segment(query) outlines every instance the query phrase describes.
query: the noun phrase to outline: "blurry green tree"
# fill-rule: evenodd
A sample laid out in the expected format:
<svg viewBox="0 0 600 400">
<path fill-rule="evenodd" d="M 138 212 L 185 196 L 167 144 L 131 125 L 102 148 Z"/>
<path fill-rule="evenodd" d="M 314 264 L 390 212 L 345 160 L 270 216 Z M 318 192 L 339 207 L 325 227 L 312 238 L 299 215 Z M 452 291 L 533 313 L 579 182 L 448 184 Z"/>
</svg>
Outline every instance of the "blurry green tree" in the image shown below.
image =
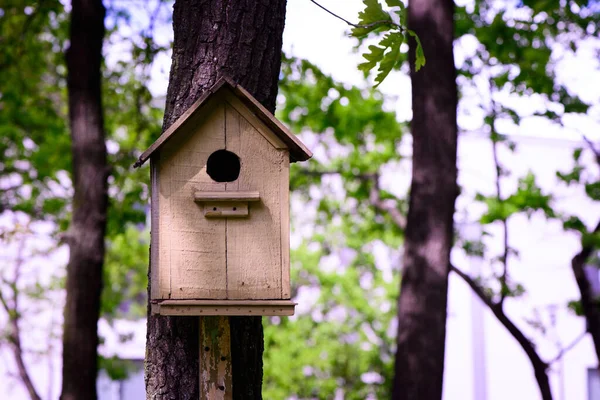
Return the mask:
<svg viewBox="0 0 600 400">
<path fill-rule="evenodd" d="M 68 42 L 69 14 L 61 2 L 16 0 L 2 5 L 0 9 L 0 40 L 4 43 L 0 52 L 0 106 L 2 110 L 0 117 L 0 151 L 3 155 L 0 167 L 0 208 L 3 220 L 0 240 L 6 252 L 1 275 L 0 290 L 3 308 L 11 324 L 7 326 L 2 336 L 13 349 L 20 379 L 25 382 L 31 398 L 39 398 L 40 388 L 35 388 L 29 376 L 26 361 L 33 350 L 21 345 L 21 321 L 30 326 L 41 311 L 32 312 L 38 308 L 60 310 L 64 300 L 60 290 L 63 286 L 64 269 L 48 271 L 46 258 L 60 253 L 61 244 L 69 241 L 67 231 L 72 210 L 71 149 L 67 126 L 66 69 L 64 56 Z M 139 317 L 145 314 L 145 298 L 147 259 L 147 232 L 136 228 L 145 223 L 145 211 L 148 189 L 144 174 L 129 171 L 138 150 L 151 142 L 159 130 L 162 113 L 147 88 L 153 57 L 167 49 L 152 38 L 154 26 L 159 19 L 162 25 L 169 17 L 164 12 L 166 3 L 160 1 L 140 6 L 147 18 L 132 18 L 131 13 L 137 11 L 130 5 L 111 4 L 108 10 L 108 43 L 120 45 L 121 53 L 111 52 L 102 76 L 102 85 L 110 169 L 109 183 L 110 207 L 107 224 L 108 252 L 105 265 L 102 313 L 109 321 L 115 317 Z M 45 331 L 51 339 L 60 320 L 53 317 L 51 328 Z M 50 352 L 57 347 L 54 343 L 45 350 L 34 350 L 41 353 Z M 111 371 L 112 363 L 101 360 L 101 365 Z M 48 397 L 54 396 L 50 387 Z"/>
</svg>

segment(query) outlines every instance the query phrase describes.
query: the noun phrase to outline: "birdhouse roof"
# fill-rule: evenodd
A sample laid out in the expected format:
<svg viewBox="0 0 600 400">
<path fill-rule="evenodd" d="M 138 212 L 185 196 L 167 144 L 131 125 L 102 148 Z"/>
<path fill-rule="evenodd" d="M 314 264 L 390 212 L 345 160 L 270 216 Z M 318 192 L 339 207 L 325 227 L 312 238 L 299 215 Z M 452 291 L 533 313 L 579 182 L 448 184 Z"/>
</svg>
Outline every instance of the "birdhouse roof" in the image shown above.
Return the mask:
<svg viewBox="0 0 600 400">
<path fill-rule="evenodd" d="M 135 168 L 139 167 L 145 163 L 153 153 L 165 144 L 169 139 L 177 134 L 184 122 L 197 113 L 216 95 L 220 92 L 228 90 L 236 96 L 244 105 L 249 110 L 277 136 L 290 150 L 290 162 L 305 161 L 312 157 L 312 153 L 300 140 L 297 136 L 292 133 L 263 106 L 247 91 L 227 78 L 222 77 L 209 89 L 203 93 L 201 97 L 168 128 L 139 158 L 134 165 Z"/>
</svg>

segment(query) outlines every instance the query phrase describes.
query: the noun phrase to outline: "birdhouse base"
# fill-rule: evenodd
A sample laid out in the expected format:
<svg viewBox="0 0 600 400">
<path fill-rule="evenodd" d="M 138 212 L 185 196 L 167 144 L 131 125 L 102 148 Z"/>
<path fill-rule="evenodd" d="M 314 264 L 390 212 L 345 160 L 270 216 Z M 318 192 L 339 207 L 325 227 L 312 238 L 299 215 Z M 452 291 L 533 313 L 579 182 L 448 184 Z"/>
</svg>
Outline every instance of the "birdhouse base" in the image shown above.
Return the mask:
<svg viewBox="0 0 600 400">
<path fill-rule="evenodd" d="M 153 301 L 151 305 L 152 314 L 157 314 L 171 316 L 293 316 L 296 303 L 290 300 L 164 300 L 160 301 Z"/>
</svg>

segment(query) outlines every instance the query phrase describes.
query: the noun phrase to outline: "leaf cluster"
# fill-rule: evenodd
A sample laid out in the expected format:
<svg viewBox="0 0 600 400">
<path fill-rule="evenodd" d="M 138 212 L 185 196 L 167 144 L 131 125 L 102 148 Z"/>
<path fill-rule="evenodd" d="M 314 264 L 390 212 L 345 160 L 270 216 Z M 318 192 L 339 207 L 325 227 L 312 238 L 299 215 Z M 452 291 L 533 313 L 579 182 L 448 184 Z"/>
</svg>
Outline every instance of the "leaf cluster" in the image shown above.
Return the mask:
<svg viewBox="0 0 600 400">
<path fill-rule="evenodd" d="M 391 9 L 384 11 L 382 4 L 377 0 L 363 0 L 365 7 L 358 15 L 360 21 L 351 31 L 351 35 L 357 38 L 361 42 L 370 37 L 379 38 L 378 45 L 369 45 L 363 57 L 367 60 L 357 66 L 367 77 L 371 71 L 377 68 L 377 74 L 375 78 L 376 87 L 382 83 L 392 70 L 400 68 L 406 58 L 401 51 L 401 45 L 408 42 L 409 36 L 415 40 L 416 50 L 415 68 L 417 72 L 425 63 L 425 57 L 421 43 L 414 31 L 406 28 L 406 10 L 402 0 L 385 0 L 386 5 Z"/>
</svg>

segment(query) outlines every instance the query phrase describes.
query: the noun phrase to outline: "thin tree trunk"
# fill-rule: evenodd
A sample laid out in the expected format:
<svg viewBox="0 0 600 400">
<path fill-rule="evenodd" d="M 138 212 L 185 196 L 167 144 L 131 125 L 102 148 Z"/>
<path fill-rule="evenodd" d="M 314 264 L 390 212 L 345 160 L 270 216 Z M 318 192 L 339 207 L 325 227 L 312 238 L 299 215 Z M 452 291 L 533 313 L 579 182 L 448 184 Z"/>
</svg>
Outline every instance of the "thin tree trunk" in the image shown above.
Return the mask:
<svg viewBox="0 0 600 400">
<path fill-rule="evenodd" d="M 101 0 L 73 0 L 71 16 L 70 45 L 66 55 L 68 72 L 69 115 L 72 140 L 74 200 L 72 221 L 66 238 L 70 247 L 70 257 L 67 269 L 66 289 L 67 295 L 64 315 L 62 400 L 96 400 L 97 352 L 98 341 L 97 326 L 102 286 L 102 269 L 104 258 L 104 242 L 107 212 L 107 180 L 108 172 L 101 99 L 101 78 L 102 44 L 105 32 L 104 23 L 105 9 Z"/>
<path fill-rule="evenodd" d="M 401 290 L 398 303 L 398 347 L 395 360 L 395 374 L 393 388 L 393 399 L 441 399 L 442 393 L 447 307 L 448 270 L 450 250 L 452 246 L 454 205 L 457 194 L 457 169 L 456 165 L 457 137 L 456 113 L 457 103 L 456 73 L 453 56 L 453 22 L 454 2 L 450 0 L 411 0 L 408 9 L 408 27 L 416 32 L 422 43 L 427 63 L 419 72 L 415 71 L 415 41 L 411 40 L 409 54 L 411 68 L 413 117 L 411 127 L 413 142 L 413 161 L 412 180 L 404 250 Z"/>
<path fill-rule="evenodd" d="M 275 107 L 281 59 L 282 36 L 285 19 L 286 0 L 245 1 L 235 0 L 177 0 L 174 6 L 173 24 L 174 28 L 173 57 L 166 103 L 163 132 L 204 93 L 223 73 L 243 86 L 272 113 Z M 169 317 L 148 315 L 146 366 L 146 390 L 148 399 L 199 399 L 198 340 L 198 317 Z M 230 317 L 234 399 L 260 399 L 262 384 L 263 329 L 261 317 Z"/>
<path fill-rule="evenodd" d="M 595 249 L 591 246 L 582 245 L 582 249 L 571 261 L 572 270 L 581 294 L 581 302 L 584 315 L 586 319 L 587 327 L 588 332 L 591 334 L 597 359 L 600 363 L 600 303 L 594 295 L 592 288 L 585 273 L 585 265 Z M 596 226 L 593 232 L 595 234 L 600 233 L 600 221 Z"/>
</svg>

